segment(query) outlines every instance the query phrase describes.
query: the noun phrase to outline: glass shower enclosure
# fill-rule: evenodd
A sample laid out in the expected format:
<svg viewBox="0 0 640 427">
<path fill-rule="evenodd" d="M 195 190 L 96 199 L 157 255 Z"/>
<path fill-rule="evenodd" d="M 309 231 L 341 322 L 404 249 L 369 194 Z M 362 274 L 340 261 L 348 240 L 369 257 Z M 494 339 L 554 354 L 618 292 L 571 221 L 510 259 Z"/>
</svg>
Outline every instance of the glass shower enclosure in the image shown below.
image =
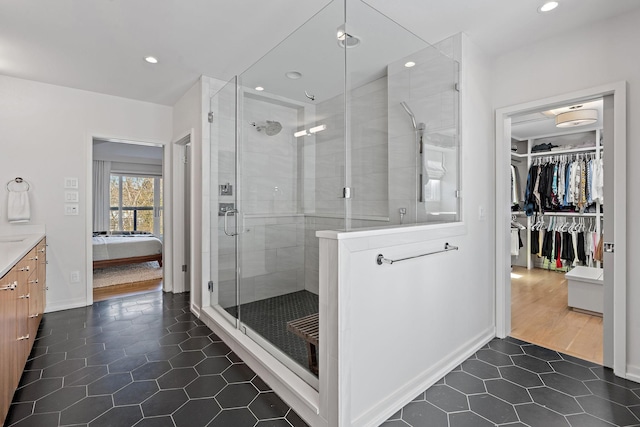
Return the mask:
<svg viewBox="0 0 640 427">
<path fill-rule="evenodd" d="M 459 114 L 458 69 L 453 42 L 434 48 L 360 0 L 334 0 L 242 74 L 227 82 L 210 100 L 211 275 L 210 300 L 213 308 L 315 388 L 318 384 L 317 373 L 310 364 L 310 346 L 286 325 L 293 320 L 318 313 L 319 268 L 318 230 L 358 230 L 460 221 L 459 176 Z"/>
</svg>

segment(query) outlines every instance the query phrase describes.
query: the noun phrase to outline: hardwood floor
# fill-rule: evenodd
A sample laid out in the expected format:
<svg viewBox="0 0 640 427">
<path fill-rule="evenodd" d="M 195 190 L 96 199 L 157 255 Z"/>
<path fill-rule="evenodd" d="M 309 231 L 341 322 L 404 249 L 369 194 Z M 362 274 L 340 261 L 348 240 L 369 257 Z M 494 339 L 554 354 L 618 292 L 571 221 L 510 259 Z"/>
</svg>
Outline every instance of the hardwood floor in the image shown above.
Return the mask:
<svg viewBox="0 0 640 427">
<path fill-rule="evenodd" d="M 163 286 L 163 279 L 156 279 L 154 280 L 144 281 L 111 286 L 93 289 L 93 296 L 94 302 L 134 295 L 152 291 L 161 291 Z"/>
<path fill-rule="evenodd" d="M 511 279 L 512 299 L 512 329 L 511 336 L 532 343 L 600 364 L 603 362 L 603 332 L 602 317 L 577 312 L 567 308 L 567 281 L 564 277 L 564 273 L 553 272 L 535 268 L 531 270 L 521 267 L 514 266 L 512 272 L 523 277 Z"/>
</svg>

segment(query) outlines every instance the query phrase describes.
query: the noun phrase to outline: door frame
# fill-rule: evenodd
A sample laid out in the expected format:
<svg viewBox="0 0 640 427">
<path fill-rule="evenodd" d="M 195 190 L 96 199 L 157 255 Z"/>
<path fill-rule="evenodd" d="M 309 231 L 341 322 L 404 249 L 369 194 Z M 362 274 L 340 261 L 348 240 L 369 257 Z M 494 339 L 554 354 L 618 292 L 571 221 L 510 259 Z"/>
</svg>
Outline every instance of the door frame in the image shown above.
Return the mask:
<svg viewBox="0 0 640 427">
<path fill-rule="evenodd" d="M 495 297 L 496 311 L 495 315 L 496 335 L 501 338 L 508 336 L 511 330 L 511 302 L 509 240 L 509 226 L 512 214 L 507 209 L 510 191 L 509 174 L 511 135 L 511 117 L 518 114 L 534 111 L 544 107 L 559 106 L 613 94 L 614 102 L 613 134 L 614 155 L 614 198 L 615 202 L 614 223 L 623 225 L 614 228 L 613 237 L 615 244 L 614 282 L 612 287 L 604 286 L 605 300 L 609 294 L 615 308 L 604 322 L 604 334 L 613 334 L 612 360 L 605 360 L 605 365 L 612 366 L 615 374 L 621 377 L 627 377 L 627 359 L 626 355 L 627 341 L 627 305 L 626 254 L 627 250 L 626 233 L 626 149 L 627 139 L 626 80 L 556 96 L 496 109 L 495 122 L 496 135 L 495 140 L 496 175 L 495 189 L 496 233 L 495 264 L 496 280 Z M 604 349 L 605 357 L 609 351 Z"/>
<path fill-rule="evenodd" d="M 163 187 L 163 208 L 162 212 L 164 228 L 163 233 L 163 282 L 165 287 L 172 274 L 173 253 L 172 248 L 172 213 L 171 195 L 172 189 L 166 183 L 171 181 L 171 169 L 168 163 L 171 158 L 170 145 L 166 141 L 156 140 L 141 140 L 137 138 L 106 136 L 102 135 L 98 132 L 89 132 L 87 147 L 87 163 L 85 213 L 85 232 L 86 238 L 85 242 L 86 300 L 86 306 L 93 305 L 93 245 L 92 241 L 93 227 L 93 140 L 102 140 L 111 142 L 162 147 L 163 151 L 162 169 Z"/>
<path fill-rule="evenodd" d="M 172 261 L 173 269 L 172 279 L 171 283 L 165 283 L 164 290 L 168 292 L 179 293 L 187 291 L 192 289 L 186 289 L 185 280 L 185 276 L 182 271 L 182 266 L 184 261 L 189 266 L 188 271 L 190 286 L 193 286 L 194 281 L 193 260 L 194 248 L 192 247 L 193 237 L 193 203 L 191 203 L 190 216 L 191 228 L 189 237 L 190 253 L 190 260 L 183 260 L 185 249 L 185 241 L 183 233 L 183 226 L 186 222 L 184 205 L 185 206 L 184 190 L 186 182 L 185 173 L 185 165 L 182 159 L 184 155 L 186 145 L 194 142 L 194 129 L 188 131 L 183 133 L 171 143 L 172 159 L 172 177 L 171 184 L 173 191 L 172 206 L 174 207 L 172 225 L 172 234 L 173 250 L 174 256 Z M 191 170 L 190 181 L 190 188 L 193 189 L 193 170 Z M 191 194 L 191 202 L 193 199 L 193 194 Z"/>
</svg>

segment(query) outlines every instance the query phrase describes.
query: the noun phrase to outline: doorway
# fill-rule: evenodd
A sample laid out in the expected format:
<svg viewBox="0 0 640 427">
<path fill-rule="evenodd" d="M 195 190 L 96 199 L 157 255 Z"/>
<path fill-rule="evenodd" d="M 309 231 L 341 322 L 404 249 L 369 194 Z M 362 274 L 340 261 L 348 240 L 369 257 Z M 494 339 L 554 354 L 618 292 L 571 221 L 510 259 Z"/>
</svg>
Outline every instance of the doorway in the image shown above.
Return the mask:
<svg viewBox="0 0 640 427">
<path fill-rule="evenodd" d="M 163 191 L 164 182 L 163 169 L 164 158 L 162 146 L 120 141 L 93 139 L 93 154 L 92 199 L 93 211 L 92 248 L 93 270 L 93 300 L 97 301 L 139 293 L 161 290 L 163 285 L 164 208 Z"/>
<path fill-rule="evenodd" d="M 515 223 L 526 226 L 528 244 L 532 232 L 534 217 L 526 217 L 526 223 L 510 210 L 511 203 L 510 165 L 512 143 L 512 129 L 517 128 L 519 122 L 527 122 L 527 115 L 533 115 L 563 107 L 575 106 L 601 98 L 603 104 L 601 140 L 595 128 L 593 138 L 600 147 L 593 149 L 594 153 L 599 150 L 603 157 L 604 175 L 604 194 L 608 194 L 606 205 L 600 212 L 592 212 L 589 219 L 583 215 L 587 212 L 580 209 L 582 216 L 575 219 L 577 223 L 583 222 L 588 230 L 602 230 L 603 242 L 616 244 L 615 261 L 613 252 L 604 252 L 601 261 L 604 267 L 601 279 L 603 283 L 602 300 L 602 364 L 613 368 L 616 375 L 624 377 L 626 373 L 626 313 L 624 309 L 614 311 L 612 307 L 624 307 L 626 299 L 626 284 L 624 267 L 626 242 L 624 226 L 626 220 L 623 197 L 617 196 L 625 191 L 626 109 L 626 83 L 623 82 L 496 110 L 496 158 L 498 163 L 496 188 L 497 192 L 496 219 L 497 234 L 496 249 L 497 310 L 496 314 L 497 336 L 502 337 L 516 333 L 515 314 L 512 310 L 512 284 L 511 279 L 513 260 L 511 224 Z M 550 227 L 556 237 L 556 232 L 569 229 L 573 223 L 573 217 L 547 219 L 546 230 Z M 556 262 L 548 260 L 546 265 L 553 275 L 560 275 L 559 282 L 565 280 L 563 268 L 566 262 L 554 256 Z M 531 255 L 530 247 L 524 247 L 526 265 L 515 269 L 517 274 L 529 271 L 536 260 L 537 255 Z M 526 143 L 527 166 L 530 166 L 532 143 L 528 139 Z M 557 144 L 550 143 L 547 147 L 555 151 L 562 150 L 552 146 Z M 570 305 L 563 295 L 558 294 L 555 299 L 561 299 Z M 583 161 L 590 156 L 585 154 L 579 158 Z M 521 147 L 515 147 L 518 154 L 522 154 Z M 556 289 L 563 286 L 558 282 Z M 519 161 L 525 159 L 515 156 Z M 600 268 L 594 262 L 594 268 Z"/>
<path fill-rule="evenodd" d="M 603 185 L 603 97 L 556 108 L 512 115 L 511 120 L 511 198 L 510 203 L 512 218 L 510 229 L 512 337 L 516 338 L 599 364 L 603 364 L 603 286 L 604 266 L 601 248 L 605 207 Z M 566 117 L 575 119 L 570 122 L 563 121 Z"/>
</svg>

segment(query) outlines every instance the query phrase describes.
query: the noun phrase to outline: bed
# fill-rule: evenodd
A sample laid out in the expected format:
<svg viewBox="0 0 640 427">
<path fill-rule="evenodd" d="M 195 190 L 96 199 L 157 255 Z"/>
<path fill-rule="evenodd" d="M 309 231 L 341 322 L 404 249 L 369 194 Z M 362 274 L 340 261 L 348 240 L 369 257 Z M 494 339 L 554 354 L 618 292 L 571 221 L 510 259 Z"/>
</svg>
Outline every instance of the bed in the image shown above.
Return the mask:
<svg viewBox="0 0 640 427">
<path fill-rule="evenodd" d="M 146 234 L 144 235 L 133 234 L 131 235 L 93 235 L 93 269 L 100 268 L 131 264 L 155 261 L 162 267 L 162 241 L 155 236 Z"/>
</svg>

